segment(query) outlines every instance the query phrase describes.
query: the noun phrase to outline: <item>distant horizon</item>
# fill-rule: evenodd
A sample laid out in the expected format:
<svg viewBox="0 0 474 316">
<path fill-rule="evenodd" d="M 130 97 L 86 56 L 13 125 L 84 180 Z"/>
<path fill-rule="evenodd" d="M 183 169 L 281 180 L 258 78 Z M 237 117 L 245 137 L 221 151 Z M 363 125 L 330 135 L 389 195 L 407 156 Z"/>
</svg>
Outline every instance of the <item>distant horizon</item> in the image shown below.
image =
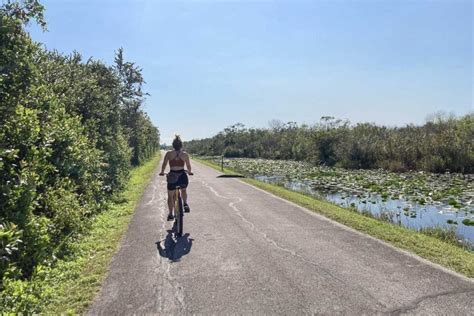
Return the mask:
<svg viewBox="0 0 474 316">
<path fill-rule="evenodd" d="M 378 126 L 383 126 L 391 128 L 398 127 L 402 127 L 410 125 L 420 126 L 423 125 L 430 120 L 432 115 L 441 115 L 451 117 L 460 118 L 469 115 L 474 115 L 474 109 L 463 114 L 457 115 L 456 113 L 450 112 L 440 111 L 432 113 L 427 114 L 424 121 L 419 123 L 410 122 L 397 125 L 382 124 L 377 122 L 365 121 L 354 122 L 346 119 L 335 117 L 333 118 L 336 120 L 348 121 L 350 124 L 367 123 L 374 124 Z M 249 126 L 242 122 L 236 122 L 229 125 L 223 127 L 215 133 L 211 135 L 202 137 L 200 138 L 184 139 L 181 134 L 177 133 L 168 138 L 168 142 L 161 141 L 161 145 L 170 145 L 176 134 L 180 136 L 184 142 L 188 141 L 205 139 L 207 138 L 211 138 L 226 128 L 236 124 L 243 124 L 246 129 L 263 129 L 270 128 L 269 124 L 274 120 L 284 123 L 294 122 L 299 126 L 305 125 L 310 126 L 320 123 L 321 119 L 310 123 L 304 122 L 303 123 L 291 121 L 286 121 L 279 119 L 274 118 L 269 120 L 265 126 Z M 321 118 L 326 116 L 328 115 L 322 115 Z M 164 140 L 163 136 L 161 139 Z"/>
<path fill-rule="evenodd" d="M 86 59 L 91 57 L 112 65 L 116 49 L 123 47 L 125 59 L 134 62 L 142 68 L 145 81 L 144 91 L 150 93 L 143 107 L 160 131 L 163 142 L 169 142 L 176 132 L 186 140 L 211 137 L 226 127 L 238 122 L 250 127 L 265 127 L 268 121 L 275 119 L 313 125 L 322 116 L 331 116 L 353 122 L 373 122 L 380 125 L 395 126 L 424 123 L 428 115 L 441 111 L 461 116 L 472 113 L 474 96 L 473 69 L 473 2 L 466 0 L 444 1 L 349 1 L 264 1 L 224 2 L 220 1 L 172 2 L 144 0 L 109 1 L 73 0 L 68 1 L 44 0 L 45 16 L 49 31 L 44 33 L 34 24 L 29 26 L 32 38 L 49 48 L 68 54 L 76 50 Z"/>
</svg>

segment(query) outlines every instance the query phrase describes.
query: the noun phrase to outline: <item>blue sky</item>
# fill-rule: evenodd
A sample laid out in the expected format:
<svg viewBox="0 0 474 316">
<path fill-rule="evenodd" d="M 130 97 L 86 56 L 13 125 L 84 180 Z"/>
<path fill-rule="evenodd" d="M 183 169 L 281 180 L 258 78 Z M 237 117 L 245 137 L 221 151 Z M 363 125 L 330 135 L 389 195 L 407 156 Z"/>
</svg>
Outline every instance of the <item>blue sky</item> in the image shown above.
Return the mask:
<svg viewBox="0 0 474 316">
<path fill-rule="evenodd" d="M 392 126 L 424 122 L 428 114 L 441 111 L 462 115 L 473 111 L 473 1 L 444 0 L 438 1 L 341 1 L 193 1 L 51 0 L 44 2 L 49 32 L 43 33 L 35 26 L 30 27 L 34 39 L 67 54 L 75 50 L 86 58 L 93 57 L 111 64 L 116 49 L 123 46 L 126 58 L 141 66 L 147 83 L 145 89 L 150 95 L 146 102 L 146 110 L 161 132 L 162 140 L 169 143 L 174 133 L 179 133 L 186 140 L 211 136 L 233 123 L 241 122 L 250 127 L 264 127 L 272 119 L 310 123 L 317 122 L 322 115 L 330 115 L 355 122 L 368 121 Z"/>
</svg>

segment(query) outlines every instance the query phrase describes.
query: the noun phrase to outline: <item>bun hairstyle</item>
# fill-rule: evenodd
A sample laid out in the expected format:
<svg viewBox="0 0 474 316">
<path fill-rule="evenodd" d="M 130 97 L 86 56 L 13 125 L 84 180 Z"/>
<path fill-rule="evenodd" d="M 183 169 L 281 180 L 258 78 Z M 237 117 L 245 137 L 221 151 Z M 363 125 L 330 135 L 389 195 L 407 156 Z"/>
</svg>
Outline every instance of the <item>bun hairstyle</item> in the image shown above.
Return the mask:
<svg viewBox="0 0 474 316">
<path fill-rule="evenodd" d="M 180 150 L 183 146 L 182 140 L 181 139 L 179 135 L 175 135 L 175 137 L 172 143 L 173 148 L 176 150 Z"/>
</svg>

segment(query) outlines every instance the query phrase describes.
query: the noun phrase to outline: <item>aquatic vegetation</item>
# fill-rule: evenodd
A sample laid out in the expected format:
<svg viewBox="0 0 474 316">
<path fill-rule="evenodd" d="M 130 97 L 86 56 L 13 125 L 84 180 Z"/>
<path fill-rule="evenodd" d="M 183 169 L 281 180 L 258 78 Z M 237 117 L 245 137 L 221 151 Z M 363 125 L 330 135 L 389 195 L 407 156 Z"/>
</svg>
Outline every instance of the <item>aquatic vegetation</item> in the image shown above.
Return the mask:
<svg viewBox="0 0 474 316">
<path fill-rule="evenodd" d="M 351 170 L 322 166 L 315 166 L 308 163 L 296 161 L 274 160 L 239 158 L 225 159 L 225 166 L 231 168 L 250 176 L 270 176 L 293 182 L 298 181 L 308 184 L 318 190 L 364 194 L 377 193 L 383 199 L 406 199 L 422 205 L 432 205 L 441 202 L 458 209 L 469 207 L 474 197 L 474 175 L 450 173 L 439 174 L 424 172 L 411 172 L 395 173 L 380 169 L 376 170 Z"/>
<path fill-rule="evenodd" d="M 465 225 L 470 226 L 474 226 L 474 220 L 467 218 L 465 219 L 461 222 Z"/>
<path fill-rule="evenodd" d="M 448 201 L 448 204 L 454 207 L 459 209 L 459 208 L 463 207 L 462 206 L 457 200 L 452 197 L 450 197 Z M 451 190 L 450 192 L 452 192 Z"/>
<path fill-rule="evenodd" d="M 395 219 L 394 218 L 395 214 L 391 212 L 387 211 L 382 211 L 379 216 L 380 219 L 386 222 L 391 223 L 395 223 Z"/>
</svg>

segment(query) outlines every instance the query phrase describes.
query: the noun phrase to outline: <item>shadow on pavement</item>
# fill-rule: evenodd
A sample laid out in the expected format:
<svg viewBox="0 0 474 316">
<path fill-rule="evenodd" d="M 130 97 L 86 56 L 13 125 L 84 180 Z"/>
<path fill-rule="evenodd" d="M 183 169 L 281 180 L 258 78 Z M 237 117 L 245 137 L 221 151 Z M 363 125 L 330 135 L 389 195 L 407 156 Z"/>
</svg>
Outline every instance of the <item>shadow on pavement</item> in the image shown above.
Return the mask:
<svg viewBox="0 0 474 316">
<path fill-rule="evenodd" d="M 175 235 L 173 230 L 167 230 L 168 234 L 164 240 L 158 241 L 156 243 L 158 251 L 161 257 L 167 258 L 173 262 L 178 262 L 182 257 L 186 255 L 191 251 L 192 245 L 194 239 L 190 238 L 190 234 L 188 233 L 180 237 L 174 238 Z"/>
<path fill-rule="evenodd" d="M 245 176 L 236 174 L 222 174 L 224 175 L 220 175 L 215 178 L 245 178 Z"/>
</svg>

